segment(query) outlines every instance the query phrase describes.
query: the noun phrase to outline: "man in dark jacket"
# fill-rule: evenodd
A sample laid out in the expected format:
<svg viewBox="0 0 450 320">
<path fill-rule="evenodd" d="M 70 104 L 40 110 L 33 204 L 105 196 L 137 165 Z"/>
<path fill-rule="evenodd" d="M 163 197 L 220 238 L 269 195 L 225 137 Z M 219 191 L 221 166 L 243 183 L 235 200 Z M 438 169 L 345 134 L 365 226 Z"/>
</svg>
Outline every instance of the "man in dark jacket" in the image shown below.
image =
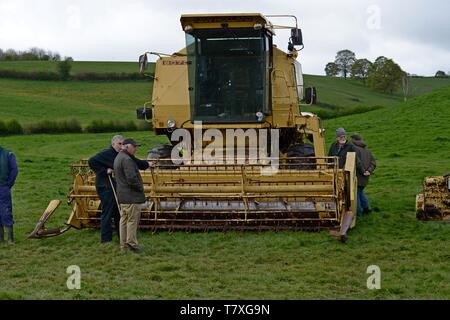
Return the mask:
<svg viewBox="0 0 450 320">
<path fill-rule="evenodd" d="M 111 181 L 115 188 L 115 181 L 112 177 L 114 161 L 121 148 L 124 139 L 122 135 L 117 135 L 112 138 L 110 147 L 100 152 L 88 160 L 89 167 L 96 173 L 96 190 L 101 202 L 102 211 L 101 218 L 101 243 L 108 243 L 112 241 L 112 231 L 111 222 L 113 218 L 118 238 L 120 237 L 119 228 L 120 215 L 111 185 Z M 149 165 L 147 161 L 136 159 L 138 167 L 142 170 L 147 169 Z"/>
<path fill-rule="evenodd" d="M 139 171 L 135 154 L 139 145 L 132 139 L 124 139 L 122 149 L 117 156 L 114 162 L 114 172 L 117 184 L 117 195 L 120 206 L 120 243 L 122 249 L 127 249 L 132 252 L 137 253 L 141 253 L 141 249 L 138 247 L 137 232 L 141 213 L 141 209 L 145 206 L 146 202 L 144 191 L 143 181 Z"/>
<path fill-rule="evenodd" d="M 371 152 L 367 149 L 366 145 L 359 134 L 352 134 L 352 143 L 356 146 L 357 156 L 359 159 L 361 167 L 361 171 L 357 171 L 358 192 L 357 195 L 357 215 L 361 215 L 363 213 L 369 213 L 371 210 L 368 199 L 364 192 L 364 188 L 368 185 L 370 175 L 373 173 L 376 167 L 376 161 Z"/>
<path fill-rule="evenodd" d="M 8 245 L 14 245 L 13 226 L 14 222 L 12 212 L 12 197 L 11 190 L 18 174 L 18 168 L 15 155 L 10 151 L 0 146 L 0 243 L 4 242 L 4 231 L 6 230 L 8 237 Z"/>
<path fill-rule="evenodd" d="M 348 142 L 346 136 L 346 132 L 344 128 L 338 128 L 336 131 L 336 142 L 334 142 L 331 146 L 329 151 L 328 156 L 335 156 L 339 157 L 339 168 L 341 169 L 345 167 L 346 159 L 348 151 L 349 152 L 356 152 L 356 150 L 355 146 Z"/>
<path fill-rule="evenodd" d="M 102 213 L 101 216 L 101 243 L 108 243 L 112 241 L 112 233 L 111 220 L 113 219 L 117 234 L 119 237 L 119 223 L 120 217 L 118 208 L 115 200 L 113 191 L 109 180 L 113 171 L 113 167 L 114 161 L 121 147 L 124 138 L 120 135 L 116 135 L 112 139 L 110 147 L 100 152 L 88 160 L 89 167 L 96 173 L 96 190 L 101 202 Z M 112 179 L 113 184 L 116 183 Z"/>
</svg>

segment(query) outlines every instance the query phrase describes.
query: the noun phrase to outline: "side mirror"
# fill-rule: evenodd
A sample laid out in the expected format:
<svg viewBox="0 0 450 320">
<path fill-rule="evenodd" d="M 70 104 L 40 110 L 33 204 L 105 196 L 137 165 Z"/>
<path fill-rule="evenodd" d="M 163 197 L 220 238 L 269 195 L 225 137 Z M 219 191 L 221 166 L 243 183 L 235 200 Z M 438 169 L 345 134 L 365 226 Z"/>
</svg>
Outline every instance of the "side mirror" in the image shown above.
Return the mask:
<svg viewBox="0 0 450 320">
<path fill-rule="evenodd" d="M 140 73 L 142 73 L 146 70 L 148 69 L 148 63 L 147 54 L 144 54 L 139 57 L 139 67 Z"/>
<path fill-rule="evenodd" d="M 150 108 L 138 108 L 137 110 L 136 108 L 137 118 L 137 119 L 142 120 L 152 119 L 152 109 Z"/>
<path fill-rule="evenodd" d="M 303 42 L 302 33 L 301 29 L 299 29 L 293 28 L 295 29 L 291 29 L 291 41 L 294 46 L 303 46 Z"/>
</svg>

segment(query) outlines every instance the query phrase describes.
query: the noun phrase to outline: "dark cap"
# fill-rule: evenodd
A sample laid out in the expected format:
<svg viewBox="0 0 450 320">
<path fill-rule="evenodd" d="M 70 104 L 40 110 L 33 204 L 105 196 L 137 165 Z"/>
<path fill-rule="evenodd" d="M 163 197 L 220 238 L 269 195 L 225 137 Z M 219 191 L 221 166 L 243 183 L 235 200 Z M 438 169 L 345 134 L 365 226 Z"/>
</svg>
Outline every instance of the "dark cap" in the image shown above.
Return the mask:
<svg viewBox="0 0 450 320">
<path fill-rule="evenodd" d="M 361 141 L 362 139 L 361 135 L 360 135 L 356 133 L 355 133 L 351 136 L 352 138 L 352 139 L 357 141 Z"/>
<path fill-rule="evenodd" d="M 131 144 L 132 145 L 136 147 L 139 146 L 140 146 L 142 145 L 138 143 L 134 140 L 130 138 L 128 138 L 123 141 L 123 145 Z"/>
<path fill-rule="evenodd" d="M 341 136 L 346 135 L 346 132 L 344 128 L 340 128 L 336 129 L 336 137 L 340 137 Z"/>
</svg>

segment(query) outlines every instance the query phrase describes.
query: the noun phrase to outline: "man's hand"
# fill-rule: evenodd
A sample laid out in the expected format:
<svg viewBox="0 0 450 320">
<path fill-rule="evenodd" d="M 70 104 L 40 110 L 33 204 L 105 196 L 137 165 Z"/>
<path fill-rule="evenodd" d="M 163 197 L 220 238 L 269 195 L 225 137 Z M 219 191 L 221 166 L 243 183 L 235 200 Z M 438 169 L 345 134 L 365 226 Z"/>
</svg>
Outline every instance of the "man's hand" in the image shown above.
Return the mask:
<svg viewBox="0 0 450 320">
<path fill-rule="evenodd" d="M 114 169 L 108 168 L 107 170 L 107 174 L 110 175 L 112 175 L 114 171 L 112 170 Z"/>
<path fill-rule="evenodd" d="M 369 176 L 372 174 L 370 172 L 366 170 L 364 173 L 364 176 Z"/>
</svg>

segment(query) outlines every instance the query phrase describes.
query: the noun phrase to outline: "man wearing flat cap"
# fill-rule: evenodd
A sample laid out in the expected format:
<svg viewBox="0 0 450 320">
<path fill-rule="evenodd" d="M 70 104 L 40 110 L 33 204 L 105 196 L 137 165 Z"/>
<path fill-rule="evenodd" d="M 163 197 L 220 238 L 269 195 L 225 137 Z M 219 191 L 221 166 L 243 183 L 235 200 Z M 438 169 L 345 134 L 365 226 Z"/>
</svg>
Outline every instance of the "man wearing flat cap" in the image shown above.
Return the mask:
<svg viewBox="0 0 450 320">
<path fill-rule="evenodd" d="M 369 213 L 371 210 L 368 199 L 364 192 L 364 188 L 368 185 L 370 176 L 374 171 L 376 167 L 376 161 L 370 150 L 367 149 L 367 147 L 362 138 L 360 134 L 352 134 L 352 144 L 355 145 L 356 150 L 357 154 L 357 158 L 359 158 L 361 167 L 360 171 L 357 170 L 357 181 L 358 185 L 357 198 L 357 215 L 361 215 L 363 213 Z"/>
<path fill-rule="evenodd" d="M 146 201 L 144 190 L 143 181 L 139 171 L 135 154 L 139 145 L 134 139 L 124 139 L 121 150 L 114 161 L 114 170 L 117 186 L 117 196 L 120 207 L 120 247 L 135 253 L 141 253 L 141 249 L 138 247 L 137 232 L 142 208 Z"/>
</svg>

